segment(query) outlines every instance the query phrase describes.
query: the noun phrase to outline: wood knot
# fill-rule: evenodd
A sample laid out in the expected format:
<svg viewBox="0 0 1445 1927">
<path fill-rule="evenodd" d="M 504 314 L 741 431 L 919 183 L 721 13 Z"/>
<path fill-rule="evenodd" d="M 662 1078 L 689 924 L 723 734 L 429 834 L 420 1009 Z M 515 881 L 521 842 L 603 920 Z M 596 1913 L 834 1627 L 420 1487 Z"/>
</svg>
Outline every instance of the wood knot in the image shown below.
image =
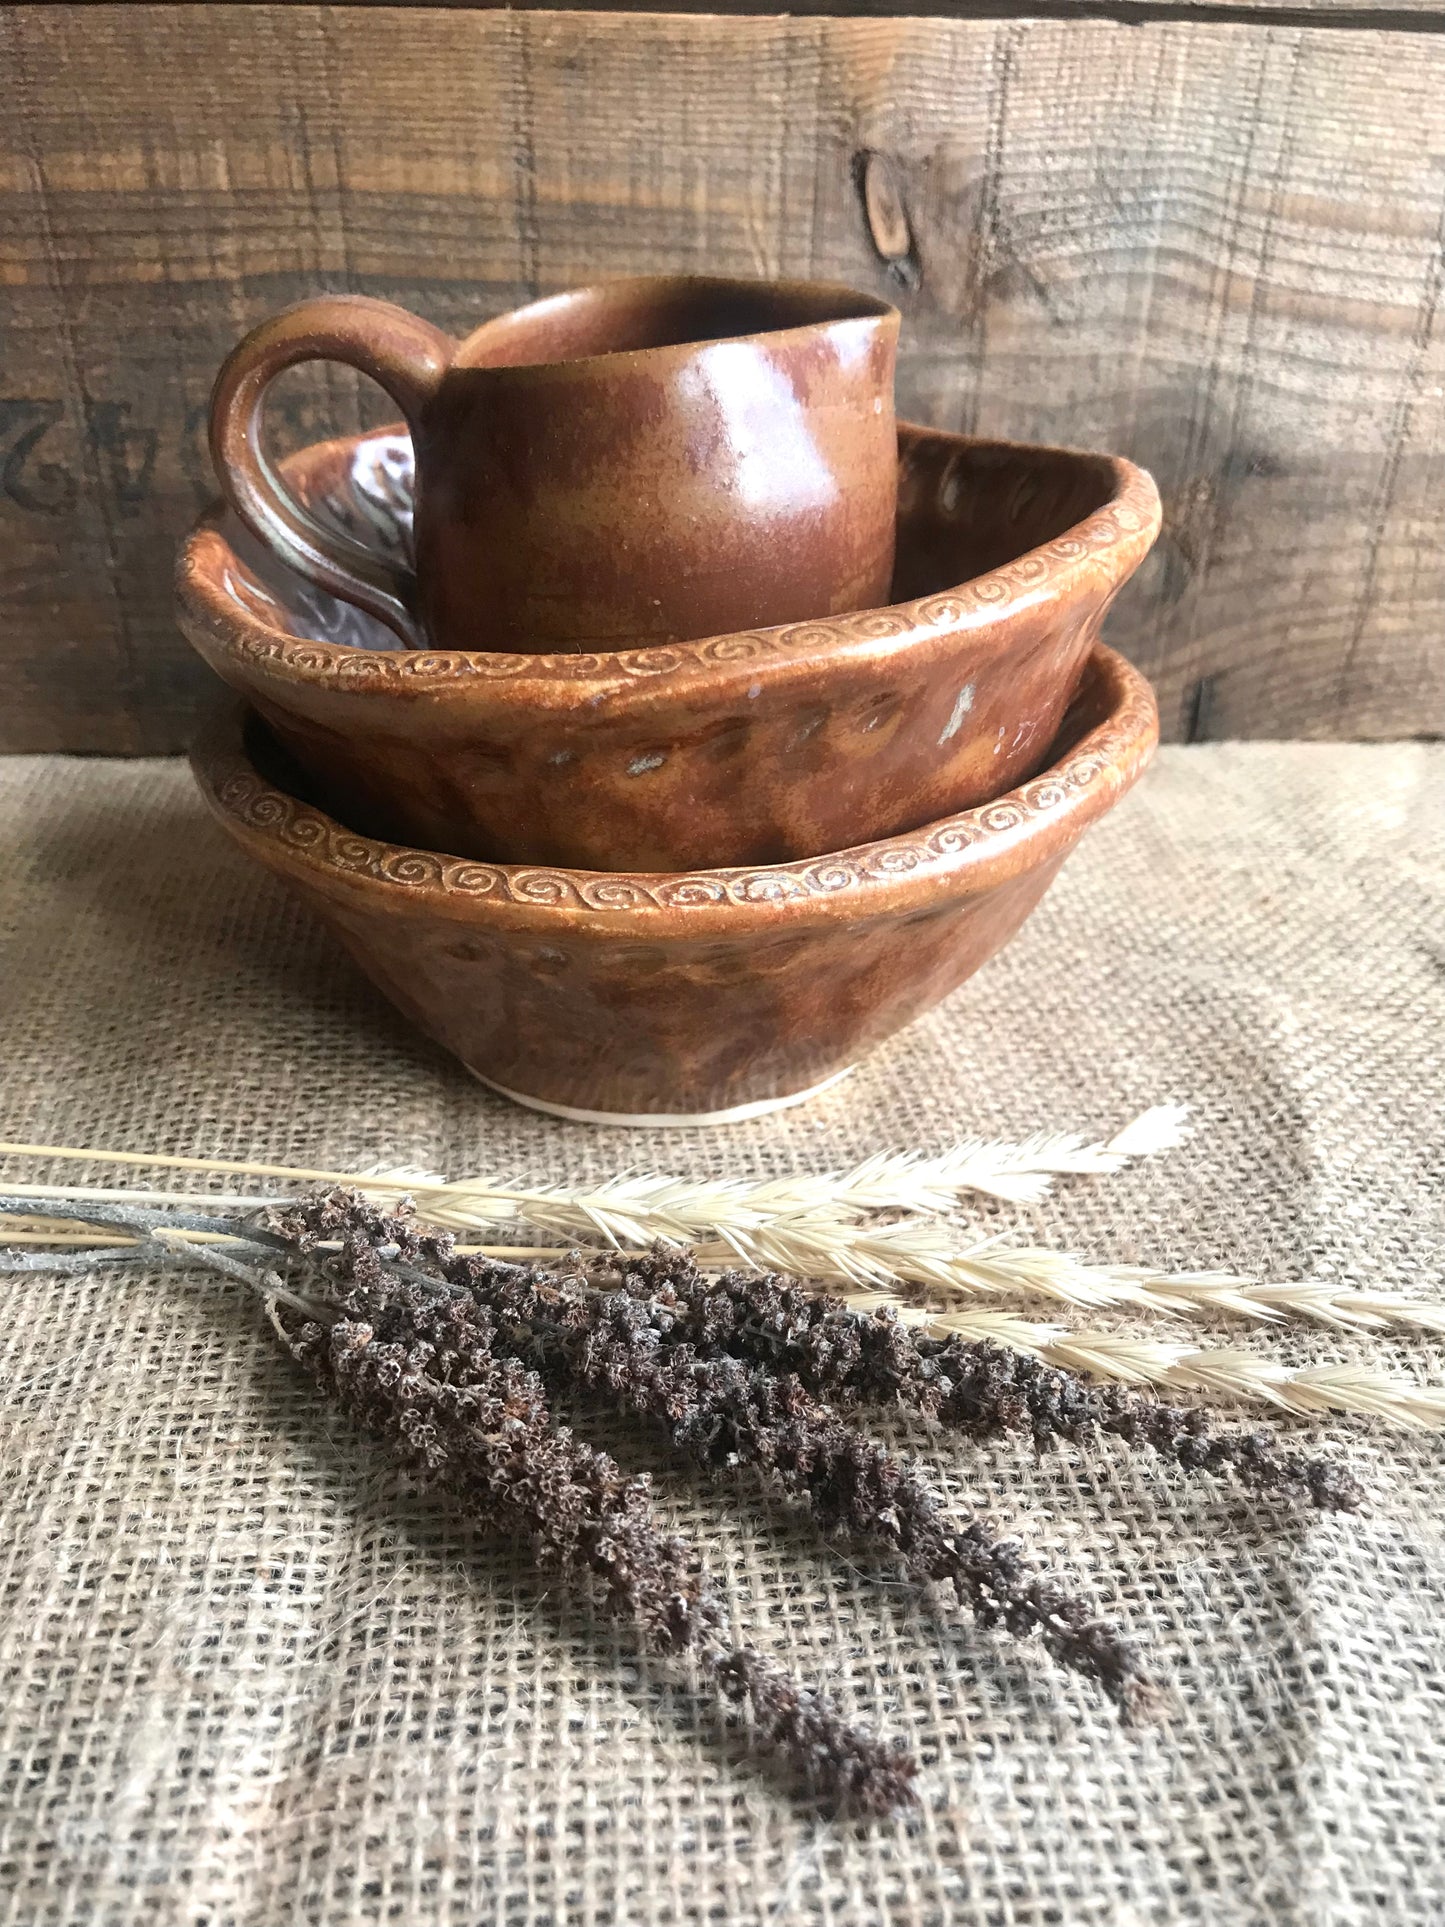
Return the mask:
<svg viewBox="0 0 1445 1927">
<path fill-rule="evenodd" d="M 888 155 L 869 149 L 859 156 L 857 176 L 870 237 L 877 253 L 895 277 L 911 290 L 921 283 L 921 267 L 906 202 L 900 169 Z"/>
</svg>

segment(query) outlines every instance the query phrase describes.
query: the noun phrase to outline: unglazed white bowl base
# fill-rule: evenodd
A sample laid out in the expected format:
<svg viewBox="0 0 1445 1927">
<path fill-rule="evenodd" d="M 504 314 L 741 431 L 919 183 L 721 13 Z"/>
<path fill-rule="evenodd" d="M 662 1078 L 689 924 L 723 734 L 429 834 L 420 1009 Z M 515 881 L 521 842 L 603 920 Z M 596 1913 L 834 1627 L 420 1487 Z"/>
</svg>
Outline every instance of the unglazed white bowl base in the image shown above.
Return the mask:
<svg viewBox="0 0 1445 1927">
<path fill-rule="evenodd" d="M 800 1092 L 750 1102 L 706 1113 L 620 1113 L 572 1107 L 515 1091 L 467 1067 L 481 1084 L 523 1107 L 571 1121 L 611 1127 L 654 1128 L 698 1127 L 738 1122 L 778 1112 L 806 1102 L 848 1077 L 855 1067 L 850 1065 Z"/>
</svg>

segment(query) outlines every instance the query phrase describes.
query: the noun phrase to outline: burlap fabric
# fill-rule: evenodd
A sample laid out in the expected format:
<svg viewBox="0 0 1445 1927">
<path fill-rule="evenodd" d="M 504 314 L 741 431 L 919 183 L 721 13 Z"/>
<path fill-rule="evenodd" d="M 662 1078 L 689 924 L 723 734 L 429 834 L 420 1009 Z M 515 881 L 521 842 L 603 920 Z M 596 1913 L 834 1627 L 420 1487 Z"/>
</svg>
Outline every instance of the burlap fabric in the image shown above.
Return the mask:
<svg viewBox="0 0 1445 1927">
<path fill-rule="evenodd" d="M 1075 1575 L 1145 1640 L 1178 1700 L 1166 1727 L 1126 1733 L 1087 1685 L 896 1584 L 888 1570 L 771 1508 L 745 1479 L 707 1490 L 650 1440 L 606 1432 L 628 1462 L 656 1467 L 659 1509 L 708 1550 L 743 1633 L 916 1747 L 927 1765 L 918 1815 L 874 1828 L 829 1823 L 718 1730 L 708 1707 L 577 1601 L 418 1496 L 306 1388 L 242 1297 L 200 1275 L 148 1281 L 120 1272 L 7 1284 L 4 1341 L 3 1729 L 2 1918 L 21 1927 L 505 1922 L 510 1927 L 756 1922 L 1142 1927 L 1145 1922 L 1437 1923 L 1445 1918 L 1445 1667 L 1438 1445 L 1345 1423 L 1318 1436 L 1360 1468 L 1372 1501 L 1362 1517 L 1315 1519 L 1133 1459 L 1115 1442 L 1038 1463 L 1024 1442 L 974 1446 L 907 1435 L 937 1479 Z M 248 869 L 203 817 L 180 765 L 13 759 L 2 766 L 3 1135 L 358 1167 L 376 1160 L 558 1180 L 639 1165 L 755 1173 L 836 1165 L 883 1147 L 940 1148 L 962 1134 L 1110 1128 L 1166 1098 L 1195 1106 L 1196 1143 L 1113 1182 L 1064 1186 L 1045 1209 L 975 1215 L 1103 1257 L 1442 1292 L 1442 1016 L 1445 1012 L 1445 749 L 1232 746 L 1168 752 L 1138 793 L 1082 847 L 1019 940 L 970 986 L 810 1109 L 721 1132 L 612 1134 L 540 1119 L 496 1100 L 404 1027 L 270 879 Z M 1360 1354 L 1405 1373 L 1445 1381 L 1445 1357 L 1430 1343 L 1249 1332 L 1238 1341 L 1300 1360 Z"/>
</svg>

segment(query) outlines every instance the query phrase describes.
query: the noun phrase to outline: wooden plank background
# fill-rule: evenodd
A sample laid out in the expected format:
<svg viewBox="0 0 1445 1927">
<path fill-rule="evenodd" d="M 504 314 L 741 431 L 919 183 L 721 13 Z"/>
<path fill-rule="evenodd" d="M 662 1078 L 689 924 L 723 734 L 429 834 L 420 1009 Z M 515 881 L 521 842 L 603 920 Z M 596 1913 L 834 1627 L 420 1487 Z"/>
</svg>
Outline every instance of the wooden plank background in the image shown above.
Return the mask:
<svg viewBox="0 0 1445 1927">
<path fill-rule="evenodd" d="M 0 747 L 89 751 L 168 751 L 183 743 L 204 681 L 170 622 L 169 571 L 175 540 L 210 489 L 202 429 L 211 374 L 236 335 L 277 306 L 311 290 L 349 288 L 402 300 L 458 332 L 501 307 L 588 277 L 663 268 L 829 276 L 892 295 L 905 312 L 899 399 L 908 415 L 953 427 L 1117 449 L 1152 467 L 1167 501 L 1166 535 L 1114 618 L 1113 636 L 1155 677 L 1173 736 L 1445 734 L 1445 355 L 1440 314 L 1445 207 L 1445 43 L 1432 33 L 1281 21 L 733 18 L 356 7 L 131 5 L 0 10 L 7 113 L 0 131 Z M 277 430 L 292 441 L 354 425 L 367 407 L 350 377 L 290 377 Z"/>
</svg>

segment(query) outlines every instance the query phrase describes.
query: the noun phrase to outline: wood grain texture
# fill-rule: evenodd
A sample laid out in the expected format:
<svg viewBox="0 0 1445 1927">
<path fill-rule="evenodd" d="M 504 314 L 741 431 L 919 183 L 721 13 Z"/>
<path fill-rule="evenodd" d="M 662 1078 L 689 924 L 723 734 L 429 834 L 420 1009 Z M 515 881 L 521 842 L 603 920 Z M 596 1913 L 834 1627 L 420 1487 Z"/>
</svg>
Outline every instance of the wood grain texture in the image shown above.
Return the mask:
<svg viewBox="0 0 1445 1927">
<path fill-rule="evenodd" d="M 12 108 L 0 130 L 0 662 L 10 682 L 0 739 L 8 749 L 165 750 L 183 742 L 204 680 L 171 624 L 169 574 L 175 540 L 210 488 L 202 425 L 213 369 L 241 330 L 302 292 L 347 288 L 398 299 L 457 332 L 516 301 L 590 277 L 658 269 L 828 276 L 894 296 L 904 311 L 901 410 L 942 426 L 1115 450 L 1153 469 L 1166 499 L 1166 532 L 1109 632 L 1158 682 L 1167 734 L 1374 736 L 1445 732 L 1445 350 L 1439 313 L 1445 188 L 1445 45 L 1433 36 L 1275 25 L 767 19 L 142 4 L 0 12 L 0 52 Z M 279 437 L 292 442 L 357 425 L 370 404 L 340 372 L 288 378 Z"/>
</svg>

